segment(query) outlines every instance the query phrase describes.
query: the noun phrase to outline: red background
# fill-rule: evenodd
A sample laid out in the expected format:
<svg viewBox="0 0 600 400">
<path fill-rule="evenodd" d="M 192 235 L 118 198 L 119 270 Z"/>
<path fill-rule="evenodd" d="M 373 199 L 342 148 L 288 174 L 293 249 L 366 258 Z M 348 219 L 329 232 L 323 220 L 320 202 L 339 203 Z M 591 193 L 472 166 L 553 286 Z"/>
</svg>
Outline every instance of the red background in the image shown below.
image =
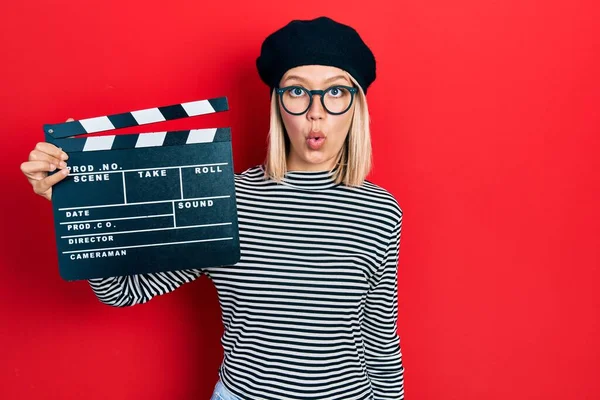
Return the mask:
<svg viewBox="0 0 600 400">
<path fill-rule="evenodd" d="M 141 306 L 119 309 L 99 304 L 86 282 L 64 282 L 58 275 L 51 206 L 46 200 L 34 195 L 18 167 L 41 138 L 43 124 L 227 95 L 232 109 L 228 113 L 173 123 L 157 130 L 231 126 L 237 172 L 263 161 L 268 123 L 268 92 L 253 67 L 263 37 L 293 18 L 311 18 L 324 13 L 356 27 L 378 57 L 378 78 L 369 91 L 375 163 L 370 179 L 394 193 L 404 211 L 399 280 L 399 329 L 404 357 L 407 399 L 600 399 L 599 293 L 600 105 L 600 11 L 596 1 L 472 0 L 403 0 L 392 9 L 392 2 L 303 1 L 275 5 L 263 0 L 251 2 L 149 1 L 39 1 L 2 3 L 0 7 L 2 185 L 0 246 L 0 399 L 208 399 L 216 379 L 221 356 L 219 306 L 212 283 L 203 278 Z"/>
</svg>

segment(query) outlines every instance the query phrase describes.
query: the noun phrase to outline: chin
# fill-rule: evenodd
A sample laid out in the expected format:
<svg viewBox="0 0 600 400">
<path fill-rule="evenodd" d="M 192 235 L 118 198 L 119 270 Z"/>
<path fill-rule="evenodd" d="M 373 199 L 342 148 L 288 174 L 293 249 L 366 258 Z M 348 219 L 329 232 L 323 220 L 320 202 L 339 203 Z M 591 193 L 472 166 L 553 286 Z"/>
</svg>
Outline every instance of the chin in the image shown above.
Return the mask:
<svg viewBox="0 0 600 400">
<path fill-rule="evenodd" d="M 328 157 L 324 155 L 319 155 L 315 157 L 314 153 L 313 156 L 309 155 L 302 160 L 308 165 L 315 167 L 320 167 L 315 169 L 328 169 L 330 164 L 331 164 L 335 163 L 332 157 Z"/>
<path fill-rule="evenodd" d="M 322 154 L 308 154 L 304 159 L 305 162 L 309 164 L 320 164 L 327 163 L 330 159 Z"/>
</svg>

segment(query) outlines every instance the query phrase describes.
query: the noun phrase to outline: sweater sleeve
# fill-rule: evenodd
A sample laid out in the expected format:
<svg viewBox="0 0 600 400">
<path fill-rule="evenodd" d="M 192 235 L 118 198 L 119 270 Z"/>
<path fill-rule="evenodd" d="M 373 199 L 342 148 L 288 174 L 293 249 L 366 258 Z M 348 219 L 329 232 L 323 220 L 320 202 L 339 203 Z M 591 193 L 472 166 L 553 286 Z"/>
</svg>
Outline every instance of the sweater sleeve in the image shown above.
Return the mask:
<svg viewBox="0 0 600 400">
<path fill-rule="evenodd" d="M 375 400 L 389 399 L 398 400 L 404 400 L 404 370 L 400 345 L 400 339 L 397 332 L 398 306 L 397 273 L 402 217 L 401 215 L 393 231 L 381 266 L 372 279 L 372 285 L 367 295 L 362 330 L 365 343 L 365 353 L 367 372 L 371 382 Z"/>
<path fill-rule="evenodd" d="M 145 303 L 156 296 L 171 292 L 185 283 L 191 282 L 206 272 L 196 269 L 189 269 L 187 270 L 163 272 L 104 278 L 87 279 L 97 298 L 103 303 L 115 307 L 122 307 Z"/>
</svg>

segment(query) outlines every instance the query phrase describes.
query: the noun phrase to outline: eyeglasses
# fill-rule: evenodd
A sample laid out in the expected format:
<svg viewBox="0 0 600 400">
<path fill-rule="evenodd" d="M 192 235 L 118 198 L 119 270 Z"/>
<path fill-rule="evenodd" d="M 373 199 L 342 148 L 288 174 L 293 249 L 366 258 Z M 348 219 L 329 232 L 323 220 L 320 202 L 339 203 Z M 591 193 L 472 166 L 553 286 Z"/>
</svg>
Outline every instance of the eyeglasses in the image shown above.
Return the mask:
<svg viewBox="0 0 600 400">
<path fill-rule="evenodd" d="M 307 112 L 312 104 L 314 95 L 320 95 L 323 108 L 330 114 L 335 115 L 340 115 L 348 111 L 352 104 L 355 95 L 358 90 L 358 88 L 340 85 L 336 85 L 323 90 L 309 90 L 301 86 L 291 86 L 275 89 L 286 112 L 293 115 L 301 115 Z"/>
</svg>

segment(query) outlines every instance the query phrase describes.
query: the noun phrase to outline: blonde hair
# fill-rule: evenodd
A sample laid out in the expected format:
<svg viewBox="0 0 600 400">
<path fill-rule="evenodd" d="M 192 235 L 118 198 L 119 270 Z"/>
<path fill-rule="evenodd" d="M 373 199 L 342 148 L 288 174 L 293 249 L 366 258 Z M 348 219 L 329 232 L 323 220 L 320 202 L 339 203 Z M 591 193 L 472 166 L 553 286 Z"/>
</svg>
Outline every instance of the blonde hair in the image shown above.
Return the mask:
<svg viewBox="0 0 600 400">
<path fill-rule="evenodd" d="M 370 130 L 370 119 L 366 97 L 363 90 L 354 78 L 348 74 L 351 80 L 358 89 L 354 101 L 354 112 L 347 137 L 337 157 L 334 167 L 336 171 L 333 177 L 336 183 L 342 183 L 347 186 L 361 186 L 371 169 L 372 161 L 372 156 Z M 270 120 L 270 128 L 268 138 L 268 148 L 265 163 L 265 176 L 278 182 L 282 180 L 287 171 L 287 158 L 290 148 L 290 143 L 284 127 L 278 104 L 279 100 L 274 89 L 271 97 Z"/>
</svg>

